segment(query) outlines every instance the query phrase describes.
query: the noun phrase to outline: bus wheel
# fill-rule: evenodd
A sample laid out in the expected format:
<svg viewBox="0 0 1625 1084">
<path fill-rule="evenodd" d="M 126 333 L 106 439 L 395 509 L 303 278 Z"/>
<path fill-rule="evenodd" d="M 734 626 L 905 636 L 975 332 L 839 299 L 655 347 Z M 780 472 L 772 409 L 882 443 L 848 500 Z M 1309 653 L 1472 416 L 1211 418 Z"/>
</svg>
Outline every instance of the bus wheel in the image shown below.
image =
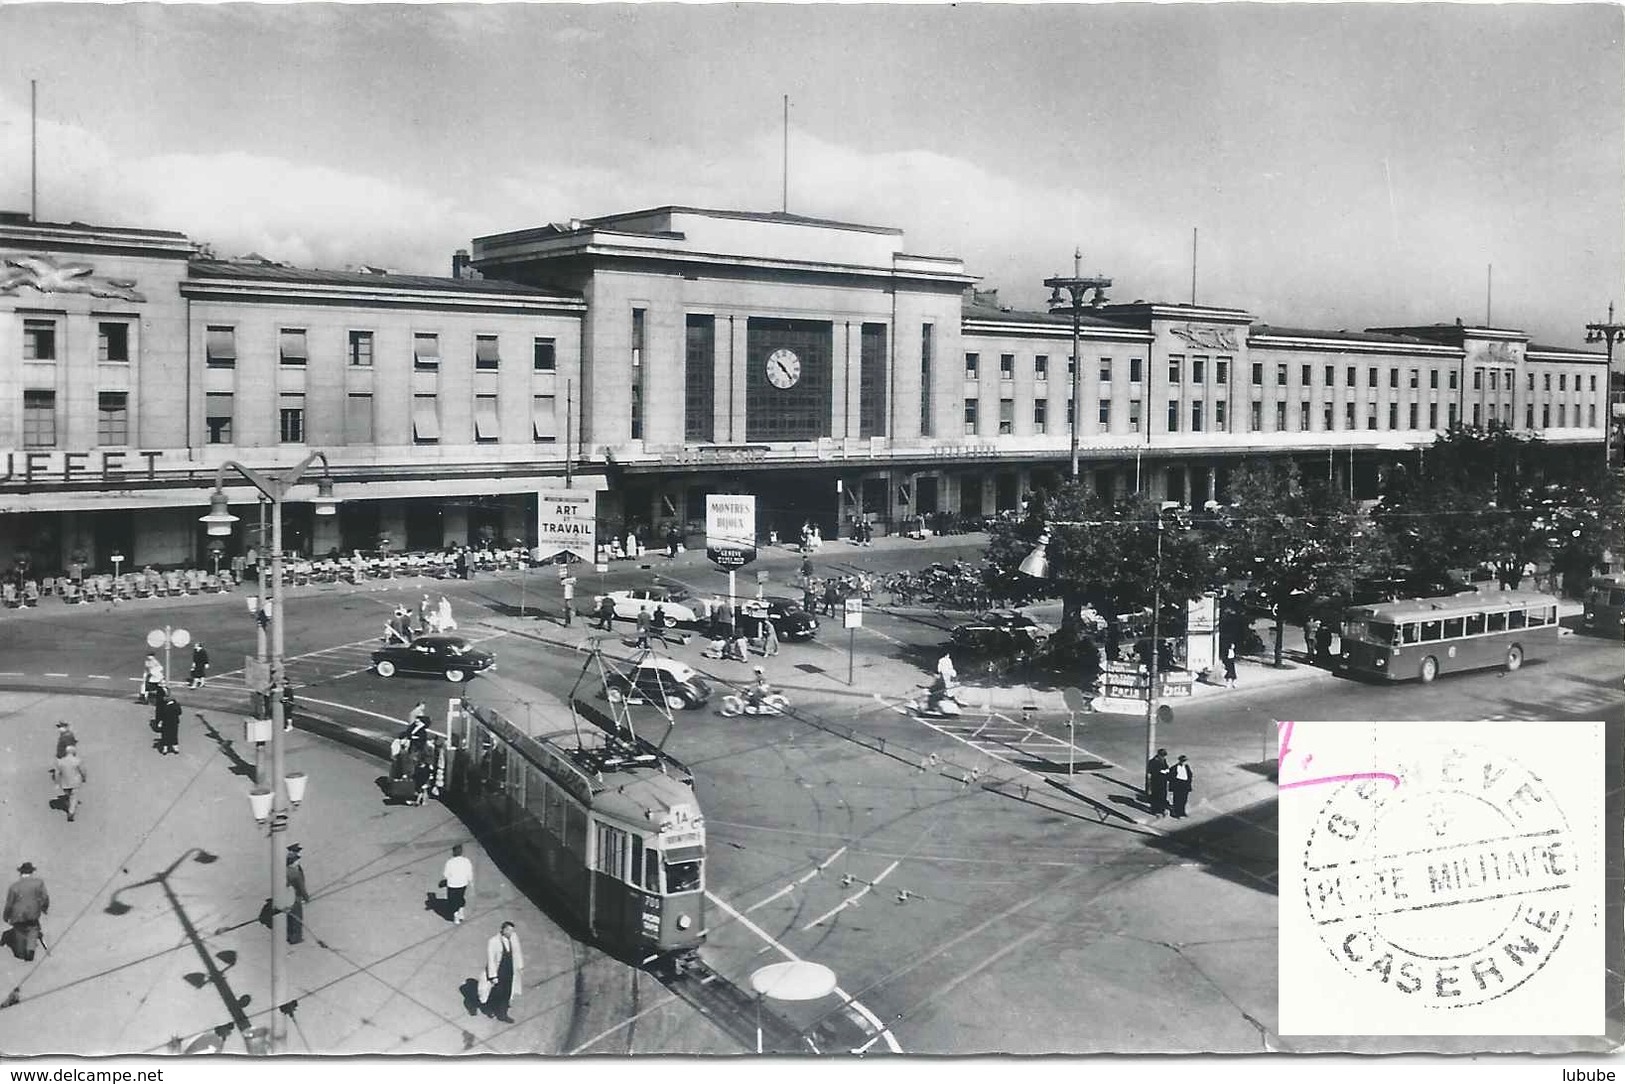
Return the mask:
<svg viewBox="0 0 1625 1084">
<path fill-rule="evenodd" d="M 1432 656 L 1427 656 L 1422 661 L 1419 676 L 1422 683 L 1431 683 L 1437 677 L 1439 669 L 1437 659 Z"/>
<path fill-rule="evenodd" d="M 1505 667 L 1508 672 L 1512 672 L 1519 669 L 1523 661 L 1523 649 L 1518 645 L 1513 645 L 1508 650 L 1506 658 Z"/>
</svg>

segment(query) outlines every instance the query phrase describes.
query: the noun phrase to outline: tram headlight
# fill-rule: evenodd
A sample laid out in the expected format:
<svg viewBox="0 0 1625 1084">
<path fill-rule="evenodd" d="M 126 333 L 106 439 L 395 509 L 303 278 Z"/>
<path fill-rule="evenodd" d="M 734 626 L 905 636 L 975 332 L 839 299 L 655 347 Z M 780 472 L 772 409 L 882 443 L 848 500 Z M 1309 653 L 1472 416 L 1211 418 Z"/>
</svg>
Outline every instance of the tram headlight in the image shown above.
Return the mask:
<svg viewBox="0 0 1625 1084">
<path fill-rule="evenodd" d="M 1377 668 L 1384 668 L 1386 665 L 1386 660 L 1380 656 L 1374 658 L 1374 663 Z"/>
<path fill-rule="evenodd" d="M 693 925 L 693 921 L 692 917 L 686 914 L 681 914 L 676 921 L 676 925 L 679 930 L 687 930 Z"/>
</svg>

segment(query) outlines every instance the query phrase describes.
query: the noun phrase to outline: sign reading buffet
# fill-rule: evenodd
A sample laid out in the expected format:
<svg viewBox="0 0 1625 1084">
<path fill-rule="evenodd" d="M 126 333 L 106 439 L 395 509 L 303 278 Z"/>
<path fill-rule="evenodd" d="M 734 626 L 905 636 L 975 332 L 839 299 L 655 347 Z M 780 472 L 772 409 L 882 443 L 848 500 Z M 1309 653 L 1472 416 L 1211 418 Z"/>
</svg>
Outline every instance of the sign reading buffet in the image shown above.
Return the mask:
<svg viewBox="0 0 1625 1084">
<path fill-rule="evenodd" d="M 162 451 L 99 450 L 95 451 L 35 451 L 3 453 L 4 465 L 0 473 L 0 486 L 28 486 L 40 483 L 88 481 L 97 480 L 103 483 L 137 480 L 155 481 L 157 477 L 157 462 L 163 455 Z M 133 460 L 145 460 L 145 471 Z"/>
</svg>

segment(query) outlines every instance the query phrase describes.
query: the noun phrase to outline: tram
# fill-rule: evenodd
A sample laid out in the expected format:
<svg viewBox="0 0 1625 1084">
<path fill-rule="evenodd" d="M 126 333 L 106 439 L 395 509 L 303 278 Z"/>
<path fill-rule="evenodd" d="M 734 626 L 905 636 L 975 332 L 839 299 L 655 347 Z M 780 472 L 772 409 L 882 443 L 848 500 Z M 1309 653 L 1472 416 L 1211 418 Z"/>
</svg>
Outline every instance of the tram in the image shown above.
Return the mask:
<svg viewBox="0 0 1625 1084">
<path fill-rule="evenodd" d="M 631 959 L 691 954 L 705 939 L 704 879 L 705 830 L 689 770 L 666 752 L 625 730 L 586 702 L 572 700 L 573 727 L 529 736 L 498 712 L 466 700 L 452 700 L 447 722 L 456 756 L 449 796 L 483 833 L 584 927 L 598 943 Z"/>
</svg>

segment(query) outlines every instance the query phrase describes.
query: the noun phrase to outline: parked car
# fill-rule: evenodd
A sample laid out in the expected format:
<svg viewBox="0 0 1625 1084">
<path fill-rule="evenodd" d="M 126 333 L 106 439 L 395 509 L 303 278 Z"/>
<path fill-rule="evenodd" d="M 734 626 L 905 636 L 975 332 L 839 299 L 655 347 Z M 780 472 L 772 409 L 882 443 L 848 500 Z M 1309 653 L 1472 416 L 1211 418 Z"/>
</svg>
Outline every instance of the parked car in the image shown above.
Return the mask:
<svg viewBox="0 0 1625 1084">
<path fill-rule="evenodd" d="M 613 701 L 662 704 L 671 709 L 698 708 L 706 704 L 711 692 L 709 684 L 688 664 L 672 658 L 650 657 L 625 671 L 615 671 L 609 675 L 606 687 L 606 696 Z"/>
<path fill-rule="evenodd" d="M 977 656 L 997 656 L 1027 653 L 1040 649 L 1055 632 L 1054 627 L 1014 610 L 986 611 L 976 619 L 957 626 L 951 632 L 952 648 Z"/>
<path fill-rule="evenodd" d="M 606 596 L 614 603 L 614 617 L 624 620 L 635 620 L 640 612 L 653 613 L 658 607 L 664 610 L 667 625 L 702 623 L 710 618 L 710 606 L 705 600 L 695 597 L 679 586 L 654 585 L 611 592 Z M 604 596 L 596 596 L 594 606 L 601 606 Z"/>
<path fill-rule="evenodd" d="M 818 619 L 803 608 L 799 600 L 782 596 L 769 596 L 761 600 L 751 599 L 740 604 L 743 615 L 760 617 L 764 610 L 767 617 L 772 623 L 779 639 L 792 642 L 811 640 L 819 627 Z"/>
<path fill-rule="evenodd" d="M 409 644 L 392 644 L 374 651 L 371 656 L 372 668 L 379 676 L 387 678 L 399 673 L 442 677 L 453 682 L 462 682 L 481 672 L 494 668 L 496 661 L 494 655 L 472 646 L 466 639 L 456 636 L 432 634 L 417 637 Z"/>
</svg>

